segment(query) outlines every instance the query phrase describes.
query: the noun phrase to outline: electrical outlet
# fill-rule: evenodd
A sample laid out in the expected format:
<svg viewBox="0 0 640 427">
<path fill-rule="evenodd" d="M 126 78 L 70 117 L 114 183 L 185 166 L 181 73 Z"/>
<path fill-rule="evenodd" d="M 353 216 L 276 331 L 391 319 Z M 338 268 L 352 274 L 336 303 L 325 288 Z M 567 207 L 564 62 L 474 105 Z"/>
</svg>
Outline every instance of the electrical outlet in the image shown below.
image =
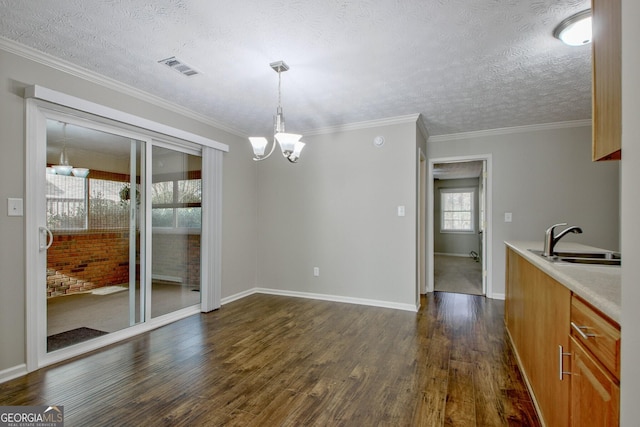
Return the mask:
<svg viewBox="0 0 640 427">
<path fill-rule="evenodd" d="M 319 267 L 314 267 L 313 270 L 313 276 L 315 277 L 319 277 L 320 271 L 319 272 Z"/>
<path fill-rule="evenodd" d="M 507 222 L 512 222 L 512 213 L 510 212 L 505 212 L 504 217 L 504 221 Z"/>
</svg>

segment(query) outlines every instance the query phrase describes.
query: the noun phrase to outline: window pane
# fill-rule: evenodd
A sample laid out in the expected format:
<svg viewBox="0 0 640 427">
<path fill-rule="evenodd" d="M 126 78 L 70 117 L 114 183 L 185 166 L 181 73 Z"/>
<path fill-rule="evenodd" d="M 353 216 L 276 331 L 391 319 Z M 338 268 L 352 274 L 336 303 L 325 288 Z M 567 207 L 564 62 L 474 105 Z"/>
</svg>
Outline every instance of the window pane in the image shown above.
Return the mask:
<svg viewBox="0 0 640 427">
<path fill-rule="evenodd" d="M 201 208 L 197 207 L 192 208 L 178 208 L 177 213 L 178 227 L 199 228 L 201 227 Z"/>
<path fill-rule="evenodd" d="M 86 201 L 85 199 L 87 179 L 71 176 L 46 174 L 47 186 L 46 204 L 47 212 L 47 226 L 53 230 L 76 229 L 82 229 L 86 228 Z"/>
<path fill-rule="evenodd" d="M 189 180 L 178 180 L 178 203 L 201 203 L 202 198 L 201 189 L 201 179 L 191 179 Z"/>
<path fill-rule="evenodd" d="M 89 188 L 90 192 L 89 201 L 89 229 L 96 229 L 127 228 L 129 224 L 130 187 L 128 183 L 120 181 L 101 179 L 89 179 Z"/>
<path fill-rule="evenodd" d="M 152 204 L 170 204 L 174 203 L 173 185 L 173 181 L 167 181 L 163 182 L 154 182 L 152 185 Z"/>
<path fill-rule="evenodd" d="M 442 229 L 453 231 L 473 231 L 473 192 L 465 191 L 448 191 L 441 193 L 442 217 Z"/>
<path fill-rule="evenodd" d="M 171 208 L 152 208 L 152 227 L 173 227 L 174 222 L 173 217 L 174 210 Z"/>
</svg>

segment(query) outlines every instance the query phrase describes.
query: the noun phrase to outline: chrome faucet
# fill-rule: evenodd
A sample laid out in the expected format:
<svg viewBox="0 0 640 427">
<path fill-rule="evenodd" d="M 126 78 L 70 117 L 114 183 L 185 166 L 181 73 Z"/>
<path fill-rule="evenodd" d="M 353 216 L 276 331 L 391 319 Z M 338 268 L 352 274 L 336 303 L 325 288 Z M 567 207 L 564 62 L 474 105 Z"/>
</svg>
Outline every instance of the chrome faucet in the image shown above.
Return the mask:
<svg viewBox="0 0 640 427">
<path fill-rule="evenodd" d="M 566 226 L 568 223 L 560 223 L 551 226 L 547 229 L 545 233 L 544 248 L 542 255 L 546 257 L 550 257 L 554 256 L 554 250 L 555 246 L 560 239 L 569 232 L 578 234 L 582 234 L 582 229 L 577 226 L 571 226 L 567 228 L 562 231 L 556 236 L 554 233 L 556 227 L 562 226 Z"/>
</svg>

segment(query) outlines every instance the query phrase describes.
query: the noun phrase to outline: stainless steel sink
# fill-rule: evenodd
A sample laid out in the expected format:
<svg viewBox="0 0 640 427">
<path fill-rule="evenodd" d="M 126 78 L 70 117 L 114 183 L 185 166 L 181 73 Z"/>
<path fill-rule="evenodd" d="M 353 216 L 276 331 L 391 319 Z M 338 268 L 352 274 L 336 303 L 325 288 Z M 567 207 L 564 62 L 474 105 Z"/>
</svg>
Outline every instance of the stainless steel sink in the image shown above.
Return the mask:
<svg viewBox="0 0 640 427">
<path fill-rule="evenodd" d="M 543 251 L 530 249 L 529 251 L 540 256 L 549 262 L 558 263 L 584 264 L 597 265 L 621 266 L 621 257 L 620 253 L 611 251 L 560 251 L 554 252 L 554 256 L 550 257 L 546 257 L 542 255 Z"/>
</svg>

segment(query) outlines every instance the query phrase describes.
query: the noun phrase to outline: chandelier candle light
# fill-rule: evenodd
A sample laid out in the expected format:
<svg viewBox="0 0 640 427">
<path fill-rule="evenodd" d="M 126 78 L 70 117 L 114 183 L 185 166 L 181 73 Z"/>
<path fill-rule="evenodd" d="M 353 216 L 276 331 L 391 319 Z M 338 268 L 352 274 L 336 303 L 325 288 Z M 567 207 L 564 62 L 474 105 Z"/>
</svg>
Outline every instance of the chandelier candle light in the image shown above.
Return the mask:
<svg viewBox="0 0 640 427">
<path fill-rule="evenodd" d="M 271 68 L 278 73 L 278 103 L 277 112 L 274 118 L 274 138 L 271 149 L 267 155 L 264 154 L 269 141 L 264 137 L 249 137 L 254 152 L 254 156 L 253 160 L 258 161 L 266 159 L 273 153 L 277 141 L 280 146 L 284 157 L 288 159 L 291 163 L 296 163 L 305 144 L 300 140 L 303 135 L 287 133 L 285 131 L 285 122 L 281 105 L 281 73 L 289 70 L 289 66 L 283 61 L 278 61 L 270 64 Z"/>
</svg>

